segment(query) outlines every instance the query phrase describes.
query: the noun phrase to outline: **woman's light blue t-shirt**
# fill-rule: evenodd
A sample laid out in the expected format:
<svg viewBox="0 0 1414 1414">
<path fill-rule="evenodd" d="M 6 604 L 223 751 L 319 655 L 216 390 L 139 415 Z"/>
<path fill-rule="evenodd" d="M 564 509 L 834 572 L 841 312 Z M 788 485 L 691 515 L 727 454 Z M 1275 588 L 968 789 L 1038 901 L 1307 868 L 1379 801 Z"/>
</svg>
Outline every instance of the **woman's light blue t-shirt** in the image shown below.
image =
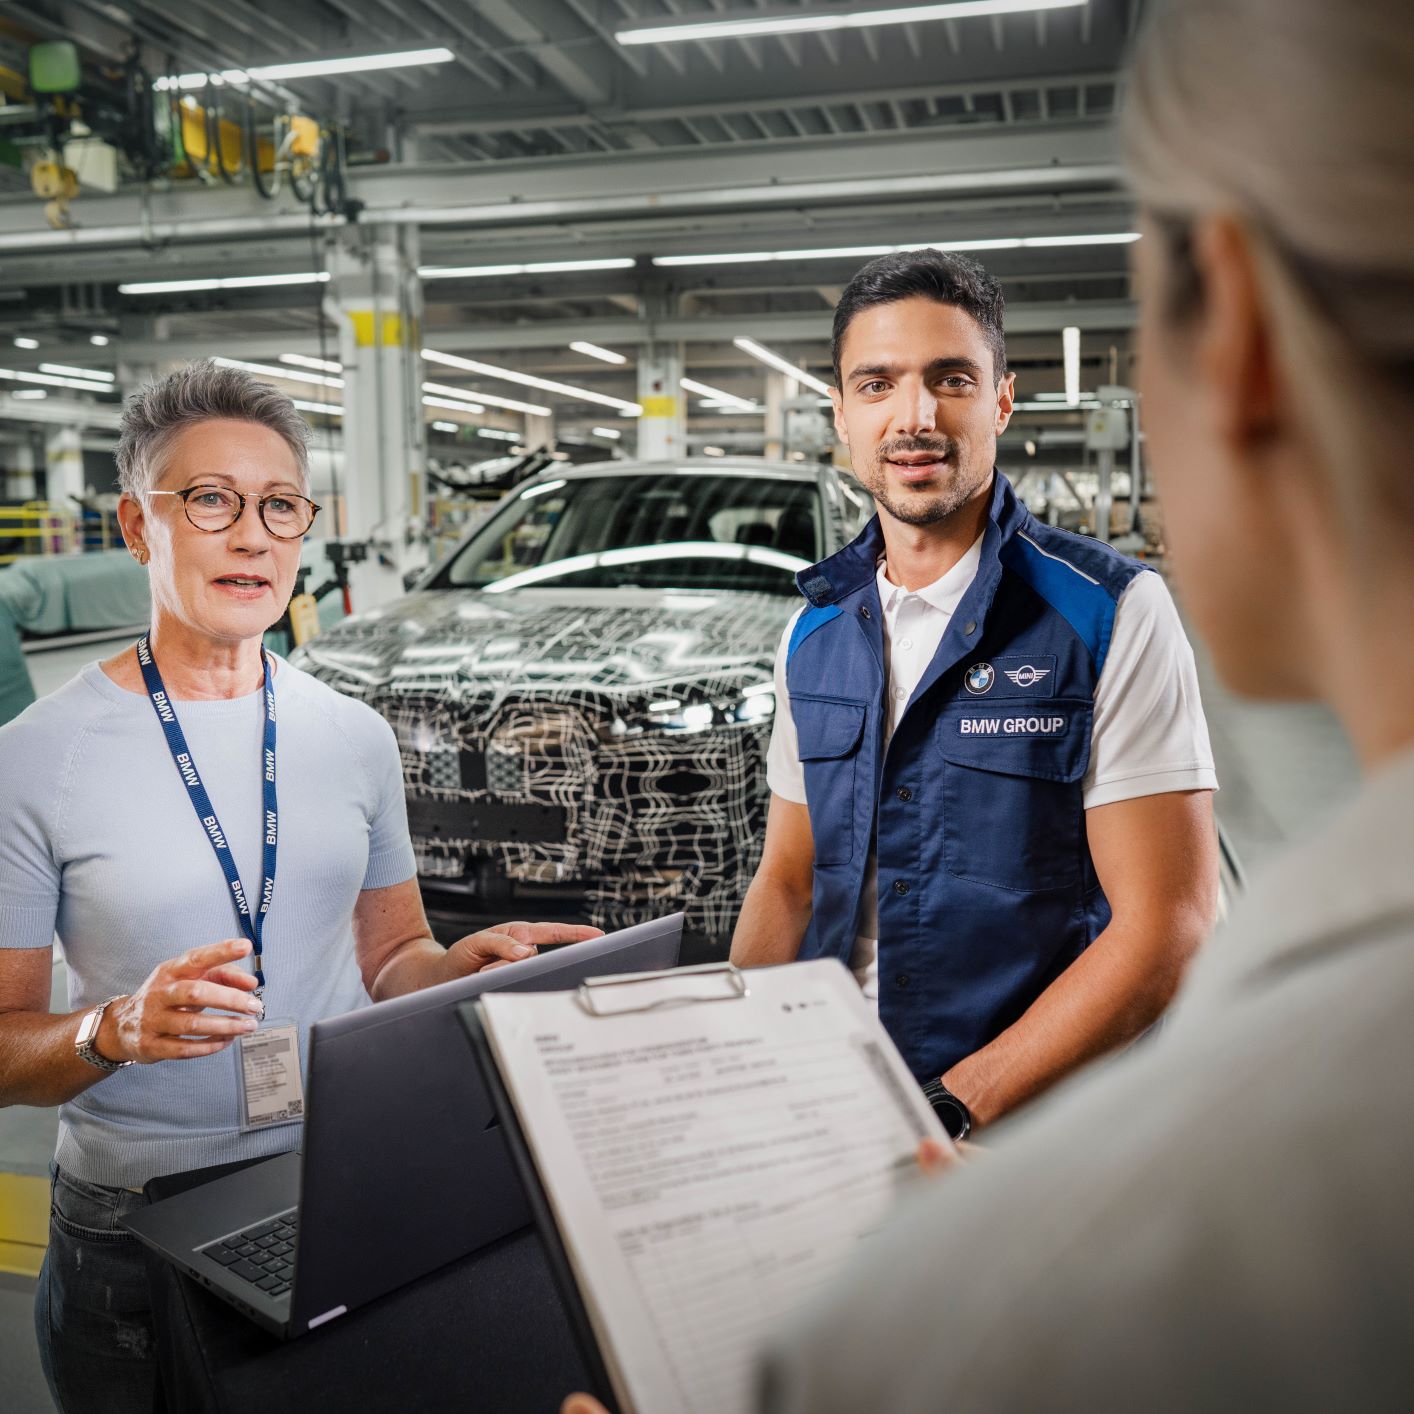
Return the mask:
<svg viewBox="0 0 1414 1414">
<path fill-rule="evenodd" d="M 230 890 L 184 786 L 148 697 L 121 689 L 95 663 L 0 730 L 0 947 L 49 948 L 56 933 L 69 971 L 69 1007 L 75 1011 L 138 988 L 156 965 L 195 946 L 242 936 Z M 311 1022 L 368 1002 L 354 954 L 352 915 L 360 890 L 402 883 L 415 875 L 397 743 L 388 724 L 373 711 L 276 658 L 279 834 L 277 877 L 262 939 L 268 1017 L 296 1021 L 304 1044 Z M 211 1057 L 132 1066 L 109 1076 L 61 1107 L 57 1163 L 90 1182 L 136 1188 L 156 1175 L 275 1153 L 299 1145 L 298 1125 L 240 1133 L 233 1047 Z M 174 706 L 249 895 L 258 898 L 261 885 L 263 692 L 227 701 L 177 701 Z"/>
</svg>

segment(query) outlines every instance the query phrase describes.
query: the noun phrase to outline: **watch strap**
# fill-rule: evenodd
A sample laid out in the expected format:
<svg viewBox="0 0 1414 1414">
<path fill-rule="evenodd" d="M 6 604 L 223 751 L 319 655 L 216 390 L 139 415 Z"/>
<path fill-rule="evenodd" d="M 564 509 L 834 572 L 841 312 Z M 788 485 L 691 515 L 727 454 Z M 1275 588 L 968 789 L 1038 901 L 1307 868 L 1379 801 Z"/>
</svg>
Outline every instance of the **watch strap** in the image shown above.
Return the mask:
<svg viewBox="0 0 1414 1414">
<path fill-rule="evenodd" d="M 95 1007 L 86 1015 L 79 1032 L 89 1031 L 87 1038 L 76 1042 L 76 1054 L 87 1063 L 106 1073 L 112 1073 L 135 1063 L 131 1060 L 113 1061 L 102 1055 L 96 1050 L 96 1040 L 103 1016 L 109 1006 L 126 994 L 116 994 Z M 92 1018 L 91 1029 L 88 1019 Z"/>
<path fill-rule="evenodd" d="M 922 1087 L 924 1094 L 954 1141 L 965 1139 L 970 1133 L 973 1123 L 971 1113 L 966 1104 L 943 1085 L 940 1079 L 933 1079 Z"/>
</svg>

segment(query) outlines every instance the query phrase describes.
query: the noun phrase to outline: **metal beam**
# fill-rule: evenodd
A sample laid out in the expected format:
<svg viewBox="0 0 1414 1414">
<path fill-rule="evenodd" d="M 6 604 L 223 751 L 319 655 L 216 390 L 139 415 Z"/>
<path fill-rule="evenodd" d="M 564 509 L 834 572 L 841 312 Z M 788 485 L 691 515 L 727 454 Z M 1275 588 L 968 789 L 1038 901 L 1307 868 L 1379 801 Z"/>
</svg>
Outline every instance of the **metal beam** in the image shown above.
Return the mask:
<svg viewBox="0 0 1414 1414">
<path fill-rule="evenodd" d="M 603 105 L 612 98 L 612 60 L 605 54 L 599 40 L 565 6 L 545 3 L 541 0 L 480 0 L 476 12 L 514 43 L 523 45 L 539 64 L 568 95 L 586 105 Z"/>
<path fill-rule="evenodd" d="M 536 222 L 784 207 L 839 206 L 891 198 L 1077 189 L 1114 190 L 1120 178 L 1115 136 L 1111 126 L 1074 124 L 1006 132 L 914 132 L 792 142 L 790 182 L 780 180 L 781 155 L 774 145 L 729 152 L 617 153 L 592 160 L 569 156 L 499 162 L 490 167 L 408 166 L 356 170 L 351 179 L 352 195 L 364 204 L 362 223 L 517 227 Z M 86 196 L 81 218 L 94 224 L 63 231 L 44 230 L 38 205 L 33 200 L 0 202 L 0 251 L 72 249 L 310 233 L 311 226 L 339 226 L 343 218 L 314 219 L 290 197 L 266 204 L 246 188 L 157 192 L 148 202 L 130 195 Z"/>
<path fill-rule="evenodd" d="M 784 94 L 774 83 L 756 95 L 738 99 L 696 103 L 616 106 L 589 111 L 572 105 L 540 105 L 522 108 L 511 103 L 492 109 L 470 107 L 446 113 L 430 113 L 410 121 L 409 131 L 418 135 L 439 136 L 478 131 L 496 131 L 529 126 L 576 126 L 592 120 L 611 124 L 661 121 L 755 111 L 813 108 L 824 105 L 844 105 L 999 93 L 1002 89 L 1032 91 L 1039 85 L 1055 88 L 1095 83 L 1114 83 L 1114 70 L 1090 70 L 1083 72 L 1072 71 L 1029 78 L 1008 78 L 989 81 L 972 77 L 958 81 L 905 84 L 857 89 L 829 89 L 797 95 Z"/>
<path fill-rule="evenodd" d="M 828 310 L 810 313 L 688 317 L 653 320 L 640 319 L 560 320 L 513 326 L 492 325 L 426 330 L 423 337 L 429 346 L 445 352 L 461 353 L 564 348 L 573 340 L 582 340 L 617 348 L 662 342 L 711 343 L 746 335 L 768 344 L 829 343 L 832 317 Z M 139 365 L 208 355 L 216 344 L 225 356 L 255 359 L 274 357 L 281 353 L 319 354 L 317 331 L 257 334 L 211 338 L 122 340 L 121 353 L 124 361 Z M 1055 333 L 1067 325 L 1098 332 L 1123 332 L 1135 327 L 1137 307 L 1129 301 L 1096 302 L 1011 305 L 1006 316 L 1007 334 Z M 44 351 L 47 359 L 58 363 L 91 361 L 94 350 L 83 343 Z"/>
</svg>

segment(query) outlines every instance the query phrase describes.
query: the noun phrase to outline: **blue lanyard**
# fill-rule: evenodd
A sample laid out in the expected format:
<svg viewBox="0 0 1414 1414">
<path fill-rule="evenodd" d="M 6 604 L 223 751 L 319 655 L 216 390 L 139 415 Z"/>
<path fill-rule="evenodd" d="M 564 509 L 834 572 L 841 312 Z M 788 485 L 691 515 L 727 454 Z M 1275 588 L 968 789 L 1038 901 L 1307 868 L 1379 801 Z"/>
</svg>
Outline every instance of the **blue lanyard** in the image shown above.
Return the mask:
<svg viewBox="0 0 1414 1414">
<path fill-rule="evenodd" d="M 262 647 L 261 654 L 264 679 L 265 713 L 263 751 L 263 787 L 264 827 L 262 857 L 263 877 L 261 899 L 253 914 L 227 839 L 191 755 L 145 636 L 137 642 L 137 653 L 145 684 L 178 771 L 228 882 L 242 931 L 252 945 L 254 971 L 258 984 L 257 995 L 264 991 L 265 981 L 262 963 L 263 926 L 272 898 L 276 872 L 278 825 L 278 808 L 276 786 L 276 712 L 270 662 Z"/>
</svg>

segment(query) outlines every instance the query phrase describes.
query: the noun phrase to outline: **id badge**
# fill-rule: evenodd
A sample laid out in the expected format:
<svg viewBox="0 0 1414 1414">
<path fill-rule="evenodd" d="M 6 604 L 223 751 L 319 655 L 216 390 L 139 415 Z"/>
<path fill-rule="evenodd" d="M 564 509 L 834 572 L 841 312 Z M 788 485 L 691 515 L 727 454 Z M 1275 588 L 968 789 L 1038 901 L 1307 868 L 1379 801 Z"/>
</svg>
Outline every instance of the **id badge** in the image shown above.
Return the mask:
<svg viewBox="0 0 1414 1414">
<path fill-rule="evenodd" d="M 244 1132 L 282 1124 L 301 1122 L 304 1117 L 304 1098 L 301 1072 L 298 1027 L 292 1022 L 271 1022 L 253 1033 L 240 1037 L 235 1048 L 240 1128 Z"/>
</svg>

